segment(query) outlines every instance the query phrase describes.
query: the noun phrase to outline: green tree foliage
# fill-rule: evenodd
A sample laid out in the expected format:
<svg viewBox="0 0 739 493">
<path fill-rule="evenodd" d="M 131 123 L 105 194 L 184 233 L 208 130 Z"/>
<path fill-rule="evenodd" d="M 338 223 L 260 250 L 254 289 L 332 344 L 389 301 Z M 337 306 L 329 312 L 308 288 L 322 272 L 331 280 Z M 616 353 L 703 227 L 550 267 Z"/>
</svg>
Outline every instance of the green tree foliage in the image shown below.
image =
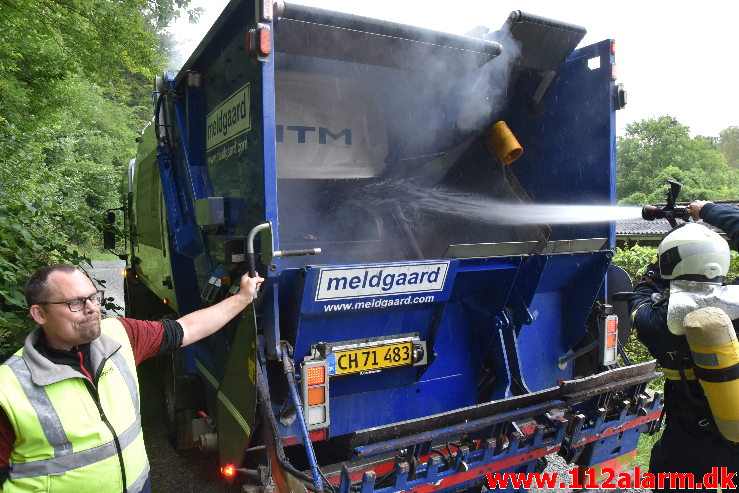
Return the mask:
<svg viewBox="0 0 739 493">
<path fill-rule="evenodd" d="M 78 252 L 100 246 L 100 222 L 106 209 L 120 207 L 127 163 L 135 152 L 135 137 L 152 113 L 148 106 L 152 76 L 164 70 L 172 43 L 162 29 L 187 8 L 190 0 L 0 0 L 0 251 L 0 355 L 16 347 L 28 326 L 22 291 L 24 280 L 38 268 L 52 262 L 83 263 L 84 257 Z M 190 17 L 198 17 L 198 10 L 187 11 Z"/>
<path fill-rule="evenodd" d="M 732 126 L 721 131 L 718 140 L 718 147 L 723 154 L 726 160 L 728 165 L 735 169 L 739 169 L 739 127 L 735 126 Z"/>
<path fill-rule="evenodd" d="M 668 179 L 678 180 L 683 186 L 679 200 L 688 201 L 697 199 L 712 200 L 732 199 L 739 196 L 738 170 L 729 166 L 722 152 L 715 150 L 713 140 L 705 137 L 690 138 L 689 128 L 668 116 L 631 123 L 626 128 L 626 135 L 617 139 L 617 195 L 620 203 L 632 204 L 663 203 L 666 196 Z"/>
</svg>

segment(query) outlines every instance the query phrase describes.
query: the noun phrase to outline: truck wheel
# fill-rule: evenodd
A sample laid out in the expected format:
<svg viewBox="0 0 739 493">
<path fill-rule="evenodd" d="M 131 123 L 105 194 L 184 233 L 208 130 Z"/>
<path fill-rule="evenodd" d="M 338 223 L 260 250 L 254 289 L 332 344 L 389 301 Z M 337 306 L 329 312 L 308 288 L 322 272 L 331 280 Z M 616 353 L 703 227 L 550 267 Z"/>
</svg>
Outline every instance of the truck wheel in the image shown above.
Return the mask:
<svg viewBox="0 0 739 493">
<path fill-rule="evenodd" d="M 161 360 L 161 368 L 164 414 L 168 437 L 172 446 L 177 449 L 185 449 L 197 446 L 197 436 L 193 436 L 191 424 L 193 419 L 197 418 L 197 410 L 204 409 L 198 397 L 203 394 L 199 387 L 200 383 L 196 376 L 185 373 L 182 351 L 177 351 L 171 355 L 162 355 Z"/>
</svg>

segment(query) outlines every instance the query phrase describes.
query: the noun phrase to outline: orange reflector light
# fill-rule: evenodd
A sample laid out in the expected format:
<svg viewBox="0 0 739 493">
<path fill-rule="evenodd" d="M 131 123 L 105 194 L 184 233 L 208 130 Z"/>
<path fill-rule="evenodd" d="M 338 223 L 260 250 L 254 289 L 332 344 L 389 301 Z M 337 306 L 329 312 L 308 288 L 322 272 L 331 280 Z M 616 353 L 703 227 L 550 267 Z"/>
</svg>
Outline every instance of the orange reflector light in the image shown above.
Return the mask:
<svg viewBox="0 0 739 493">
<path fill-rule="evenodd" d="M 307 368 L 307 374 L 306 372 L 308 386 L 319 385 L 323 385 L 325 382 L 325 366 L 316 366 Z"/>
<path fill-rule="evenodd" d="M 168 298 L 164 297 L 166 298 L 162 298 L 164 299 L 162 300 L 165 305 L 167 305 L 169 302 Z"/>
<path fill-rule="evenodd" d="M 220 470 L 222 475 L 227 478 L 231 478 L 235 476 L 236 472 L 236 467 L 232 464 L 227 464 L 223 466 L 222 466 Z"/>
<path fill-rule="evenodd" d="M 617 317 L 609 318 L 611 317 L 609 317 L 606 322 L 606 333 L 608 334 L 612 334 L 617 333 L 618 327 L 618 321 Z"/>
<path fill-rule="evenodd" d="M 307 402 L 309 406 L 321 404 L 325 403 L 325 387 L 321 386 L 316 387 L 308 388 L 307 397 Z"/>
<path fill-rule="evenodd" d="M 266 28 L 262 28 L 258 30 L 258 49 L 260 53 L 265 56 L 271 54 L 271 41 L 270 30 Z"/>
<path fill-rule="evenodd" d="M 611 334 L 606 336 L 606 347 L 611 348 L 615 347 L 616 345 L 617 338 L 615 334 Z"/>
<path fill-rule="evenodd" d="M 127 278 L 128 276 L 128 269 L 123 269 L 121 272 L 122 277 Z"/>
</svg>

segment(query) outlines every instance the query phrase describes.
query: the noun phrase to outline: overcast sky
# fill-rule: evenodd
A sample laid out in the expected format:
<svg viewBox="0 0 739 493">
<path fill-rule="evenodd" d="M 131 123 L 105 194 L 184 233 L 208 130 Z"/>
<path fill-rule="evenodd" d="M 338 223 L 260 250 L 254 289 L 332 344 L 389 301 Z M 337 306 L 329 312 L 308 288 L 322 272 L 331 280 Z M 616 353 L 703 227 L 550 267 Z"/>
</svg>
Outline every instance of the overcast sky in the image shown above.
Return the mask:
<svg viewBox="0 0 739 493">
<path fill-rule="evenodd" d="M 452 33 L 463 34 L 479 24 L 496 29 L 503 25 L 510 11 L 520 10 L 584 26 L 589 32 L 581 43 L 581 47 L 609 38 L 615 39 L 619 82 L 624 84 L 628 94 L 628 105 L 617 113 L 618 134 L 623 135 L 625 125 L 631 122 L 667 114 L 690 128 L 692 135 L 718 136 L 720 131 L 730 126 L 739 126 L 739 64 L 735 51 L 739 45 L 735 40 L 739 25 L 739 1 L 705 0 L 701 2 L 679 2 L 663 0 L 620 1 L 584 0 L 522 0 L 518 2 L 487 0 L 300 0 L 299 3 L 394 21 Z M 191 6 L 201 6 L 206 10 L 198 25 L 179 24 L 173 30 L 184 44 L 185 59 L 226 4 L 226 0 L 193 0 Z"/>
</svg>

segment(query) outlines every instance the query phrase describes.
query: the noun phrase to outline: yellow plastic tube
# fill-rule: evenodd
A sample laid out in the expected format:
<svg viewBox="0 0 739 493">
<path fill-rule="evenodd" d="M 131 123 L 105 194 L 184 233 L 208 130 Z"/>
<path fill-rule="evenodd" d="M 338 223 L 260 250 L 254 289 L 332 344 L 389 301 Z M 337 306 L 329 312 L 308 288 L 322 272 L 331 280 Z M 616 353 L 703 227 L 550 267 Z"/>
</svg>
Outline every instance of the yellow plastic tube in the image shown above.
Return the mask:
<svg viewBox="0 0 739 493">
<path fill-rule="evenodd" d="M 513 133 L 504 121 L 499 121 L 491 127 L 489 138 L 486 143 L 491 152 L 500 160 L 503 165 L 508 166 L 517 160 L 523 154 L 523 149 Z"/>
</svg>

